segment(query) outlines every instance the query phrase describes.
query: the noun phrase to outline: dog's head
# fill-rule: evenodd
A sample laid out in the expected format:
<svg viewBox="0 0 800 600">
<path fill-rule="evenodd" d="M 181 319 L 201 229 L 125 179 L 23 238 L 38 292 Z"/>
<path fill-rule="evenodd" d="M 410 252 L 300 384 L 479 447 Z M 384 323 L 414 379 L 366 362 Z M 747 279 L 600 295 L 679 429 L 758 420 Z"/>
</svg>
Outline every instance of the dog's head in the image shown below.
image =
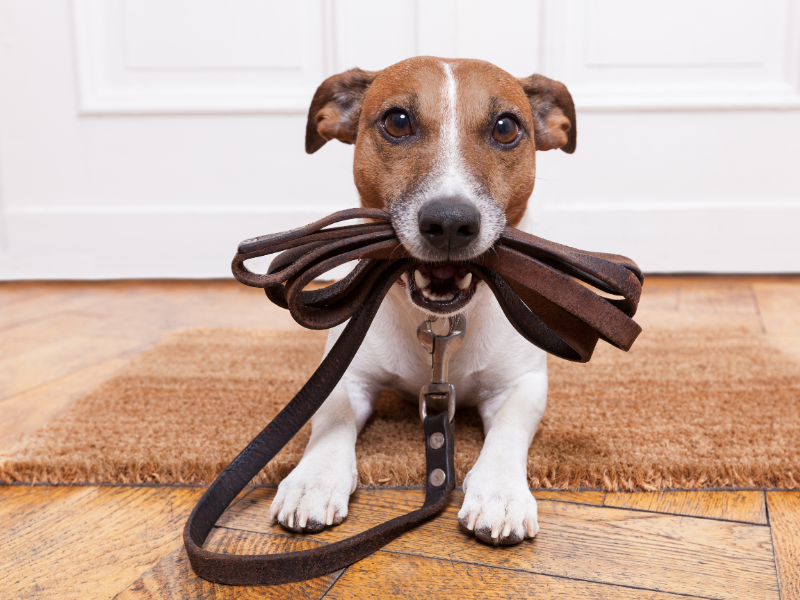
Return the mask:
<svg viewBox="0 0 800 600">
<path fill-rule="evenodd" d="M 506 224 L 514 226 L 521 220 L 534 187 L 536 150 L 561 149 L 570 154 L 576 149 L 576 124 L 573 100 L 564 85 L 537 74 L 520 80 L 487 62 L 419 57 L 408 59 L 376 73 L 353 69 L 329 78 L 318 89 L 310 106 L 306 135 L 306 152 L 314 153 L 332 138 L 355 145 L 354 177 L 363 206 L 388 208 L 397 235 L 409 253 L 419 261 L 402 279 L 412 301 L 429 313 L 452 314 L 461 311 L 473 297 L 478 281 L 472 277 L 468 261 L 490 250 Z"/>
</svg>

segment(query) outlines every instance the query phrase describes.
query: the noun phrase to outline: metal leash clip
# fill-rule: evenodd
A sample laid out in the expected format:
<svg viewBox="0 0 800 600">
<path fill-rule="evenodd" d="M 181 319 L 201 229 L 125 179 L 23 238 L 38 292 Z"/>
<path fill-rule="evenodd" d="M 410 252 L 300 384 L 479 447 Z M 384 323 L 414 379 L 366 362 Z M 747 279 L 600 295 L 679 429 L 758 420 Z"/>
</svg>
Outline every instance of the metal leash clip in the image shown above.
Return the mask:
<svg viewBox="0 0 800 600">
<path fill-rule="evenodd" d="M 417 336 L 420 343 L 432 357 L 432 372 L 431 383 L 422 387 L 420 391 L 419 404 L 420 417 L 423 423 L 427 415 L 427 404 L 429 400 L 439 405 L 446 405 L 450 422 L 454 420 L 456 402 L 455 389 L 454 385 L 448 383 L 448 365 L 450 356 L 462 343 L 466 329 L 466 316 L 459 314 L 453 317 L 449 317 L 449 331 L 447 335 L 438 335 L 433 332 L 432 324 L 436 319 L 429 319 L 419 325 L 417 331 Z"/>
</svg>

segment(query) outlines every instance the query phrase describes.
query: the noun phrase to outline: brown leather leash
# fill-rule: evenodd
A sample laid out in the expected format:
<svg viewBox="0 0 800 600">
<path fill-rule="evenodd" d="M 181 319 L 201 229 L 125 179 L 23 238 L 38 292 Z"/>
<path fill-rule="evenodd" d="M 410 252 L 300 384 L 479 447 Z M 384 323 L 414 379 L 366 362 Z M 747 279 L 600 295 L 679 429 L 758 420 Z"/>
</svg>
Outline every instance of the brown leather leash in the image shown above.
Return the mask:
<svg viewBox="0 0 800 600">
<path fill-rule="evenodd" d="M 381 303 L 395 281 L 415 263 L 395 235 L 389 212 L 379 209 L 360 208 L 340 211 L 305 227 L 242 241 L 232 264 L 233 275 L 244 284 L 263 288 L 271 302 L 288 309 L 298 324 L 311 329 L 329 329 L 350 319 L 342 334 L 306 384 L 289 403 L 218 476 L 193 509 L 184 529 L 184 542 L 192 568 L 199 577 L 218 583 L 238 585 L 282 584 L 313 578 L 345 567 L 365 557 L 443 509 L 455 484 L 453 422 L 447 410 L 423 418 L 426 447 L 426 498 L 421 508 L 339 542 L 305 551 L 262 555 L 233 555 L 210 552 L 202 547 L 213 526 L 237 495 L 294 436 L 329 396 L 356 354 Z M 640 298 L 643 275 L 634 262 L 622 256 L 581 251 L 506 227 L 490 253 L 468 263 L 471 271 L 491 288 L 509 321 L 523 337 L 545 351 L 571 361 L 588 362 L 599 338 L 627 352 L 642 329 L 632 320 Z M 319 290 L 303 291 L 310 282 L 332 268 L 357 259 L 357 267 L 344 279 Z M 278 253 L 265 276 L 250 272 L 243 264 L 248 259 Z M 330 227 L 338 222 L 357 218 L 374 220 L 364 224 Z M 617 297 L 609 298 L 598 295 L 580 282 Z"/>
</svg>

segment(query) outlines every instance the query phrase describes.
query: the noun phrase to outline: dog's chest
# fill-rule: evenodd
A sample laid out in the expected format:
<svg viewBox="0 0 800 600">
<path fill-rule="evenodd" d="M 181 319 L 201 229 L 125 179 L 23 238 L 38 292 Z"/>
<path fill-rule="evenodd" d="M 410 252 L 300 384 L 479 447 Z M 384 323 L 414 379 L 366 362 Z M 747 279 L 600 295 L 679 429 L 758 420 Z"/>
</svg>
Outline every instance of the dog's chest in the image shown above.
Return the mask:
<svg viewBox="0 0 800 600">
<path fill-rule="evenodd" d="M 487 293 L 485 298 L 477 298 L 476 309 L 467 311 L 467 332 L 463 343 L 450 358 L 448 380 L 456 386 L 457 405 L 468 406 L 504 394 L 519 377 L 534 371 L 546 372 L 546 354 L 519 335 L 508 322 L 493 296 Z M 389 293 L 348 373 L 374 386 L 395 390 L 411 401 L 416 401 L 421 387 L 431 382 L 431 358 L 416 339 L 416 326 L 424 320 L 424 315 L 409 313 L 408 304 Z"/>
</svg>

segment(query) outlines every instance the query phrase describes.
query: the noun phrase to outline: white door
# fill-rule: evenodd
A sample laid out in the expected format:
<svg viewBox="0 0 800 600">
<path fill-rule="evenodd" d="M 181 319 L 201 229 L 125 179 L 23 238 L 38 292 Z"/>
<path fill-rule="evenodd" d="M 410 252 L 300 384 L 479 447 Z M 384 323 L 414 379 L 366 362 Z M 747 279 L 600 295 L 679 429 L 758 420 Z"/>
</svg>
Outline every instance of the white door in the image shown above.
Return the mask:
<svg viewBox="0 0 800 600">
<path fill-rule="evenodd" d="M 303 152 L 306 111 L 315 88 L 325 77 L 354 66 L 375 70 L 416 54 L 487 59 L 519 77 L 538 72 L 563 81 L 573 93 L 578 113 L 578 152 L 541 152 L 529 222 L 536 234 L 581 248 L 627 254 L 649 272 L 800 272 L 800 85 L 800 0 L 393 0 L 49 0 L 0 0 L 0 278 L 225 277 L 238 241 L 251 236 L 293 227 L 358 202 L 351 175 L 352 147 L 332 143 L 311 157 Z"/>
</svg>

